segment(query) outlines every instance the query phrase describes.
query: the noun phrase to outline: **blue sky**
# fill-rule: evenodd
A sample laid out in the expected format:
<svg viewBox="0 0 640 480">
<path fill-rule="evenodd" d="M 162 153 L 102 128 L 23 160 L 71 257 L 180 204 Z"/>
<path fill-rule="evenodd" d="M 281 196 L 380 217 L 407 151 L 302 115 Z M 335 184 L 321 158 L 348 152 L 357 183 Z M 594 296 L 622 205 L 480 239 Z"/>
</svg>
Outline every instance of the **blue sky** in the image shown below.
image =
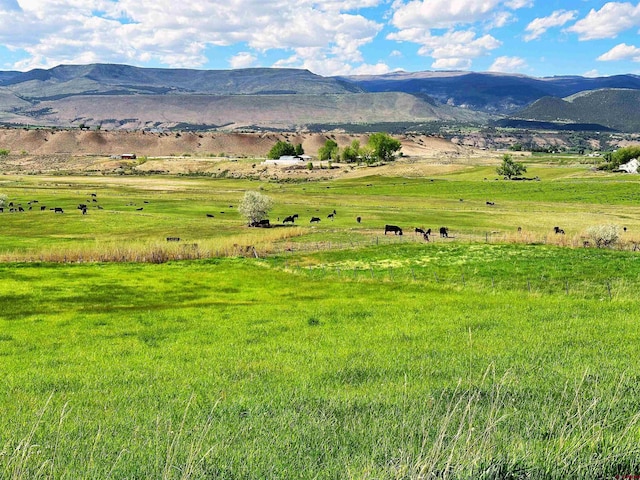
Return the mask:
<svg viewBox="0 0 640 480">
<path fill-rule="evenodd" d="M 0 70 L 28 70 L 34 68 L 48 68 L 61 64 L 118 63 L 147 67 L 222 69 L 253 67 L 282 67 L 305 68 L 322 75 L 380 74 L 396 71 L 451 70 L 496 71 L 537 76 L 570 75 L 603 76 L 626 73 L 640 74 L 640 2 L 608 2 L 595 0 L 272 0 L 177 1 L 168 0 L 0 0 Z"/>
</svg>

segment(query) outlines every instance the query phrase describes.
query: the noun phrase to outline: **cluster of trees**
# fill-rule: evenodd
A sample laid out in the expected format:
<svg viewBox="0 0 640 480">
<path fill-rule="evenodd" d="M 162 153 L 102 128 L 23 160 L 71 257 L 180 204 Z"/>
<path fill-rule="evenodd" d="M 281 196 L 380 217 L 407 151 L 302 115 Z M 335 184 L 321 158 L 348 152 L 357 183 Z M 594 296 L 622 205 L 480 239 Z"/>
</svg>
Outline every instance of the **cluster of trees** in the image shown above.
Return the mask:
<svg viewBox="0 0 640 480">
<path fill-rule="evenodd" d="M 380 132 L 369 135 L 369 139 L 366 145 L 361 145 L 359 140 L 354 139 L 351 144 L 341 148 L 335 140 L 331 139 L 327 139 L 324 145 L 319 149 L 318 154 L 319 160 L 324 161 L 330 160 L 351 163 L 362 162 L 369 163 L 373 163 L 377 161 L 389 161 L 394 160 L 396 154 L 401 148 L 401 142 L 393 138 L 388 134 Z M 282 141 L 278 141 L 271 149 L 267 156 L 271 159 L 276 159 L 286 155 L 302 155 L 304 151 L 301 144 L 295 146 L 290 143 Z"/>
<path fill-rule="evenodd" d="M 354 139 L 351 144 L 340 149 L 336 141 L 328 138 L 324 146 L 319 149 L 318 156 L 320 160 L 331 160 L 342 161 L 346 163 L 364 162 L 369 164 L 378 161 L 393 161 L 396 153 L 401 149 L 401 142 L 393 138 L 387 133 L 378 132 L 370 135 L 369 139 L 366 145 L 361 145 L 358 139 Z"/>
<path fill-rule="evenodd" d="M 267 154 L 267 158 L 272 159 L 277 159 L 282 156 L 286 156 L 301 155 L 305 153 L 301 144 L 294 145 L 288 142 L 278 140 L 276 143 Z"/>
</svg>

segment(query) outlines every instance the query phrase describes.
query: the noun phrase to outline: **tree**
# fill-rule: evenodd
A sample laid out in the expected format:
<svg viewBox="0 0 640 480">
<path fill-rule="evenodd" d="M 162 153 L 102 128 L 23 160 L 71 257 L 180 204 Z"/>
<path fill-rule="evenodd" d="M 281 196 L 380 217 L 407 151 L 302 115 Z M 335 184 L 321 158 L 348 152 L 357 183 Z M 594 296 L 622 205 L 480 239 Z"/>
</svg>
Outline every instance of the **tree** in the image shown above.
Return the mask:
<svg viewBox="0 0 640 480">
<path fill-rule="evenodd" d="M 320 147 L 318 154 L 319 160 L 337 159 L 339 150 L 338 145 L 335 141 L 331 139 L 327 139 L 324 146 Z"/>
<path fill-rule="evenodd" d="M 302 144 L 299 143 L 295 145 L 295 155 L 302 155 L 304 154 L 304 150 Z"/>
<path fill-rule="evenodd" d="M 272 208 L 273 203 L 272 199 L 268 196 L 255 191 L 247 191 L 244 196 L 239 205 L 238 210 L 248 221 L 248 225 L 253 225 L 262 220 L 267 218 L 269 210 Z"/>
<path fill-rule="evenodd" d="M 510 180 L 513 176 L 517 176 L 521 174 L 526 172 L 527 170 L 523 163 L 517 162 L 514 161 L 511 155 L 505 154 L 502 159 L 502 164 L 496 168 L 497 174 L 506 177 Z"/>
<path fill-rule="evenodd" d="M 277 159 L 281 157 L 281 156 L 294 155 L 296 154 L 295 147 L 290 143 L 279 140 L 271 149 L 267 155 L 267 158 L 272 159 Z"/>
<path fill-rule="evenodd" d="M 402 146 L 400 141 L 391 137 L 388 133 L 379 132 L 373 134 L 370 136 L 367 144 L 373 151 L 374 157 L 381 161 L 389 161 L 393 160 L 397 151 L 401 149 Z"/>
<path fill-rule="evenodd" d="M 341 156 L 343 161 L 347 163 L 357 162 L 358 158 L 360 154 L 360 143 L 358 140 L 354 139 L 351 144 L 351 145 L 344 148 Z"/>
</svg>

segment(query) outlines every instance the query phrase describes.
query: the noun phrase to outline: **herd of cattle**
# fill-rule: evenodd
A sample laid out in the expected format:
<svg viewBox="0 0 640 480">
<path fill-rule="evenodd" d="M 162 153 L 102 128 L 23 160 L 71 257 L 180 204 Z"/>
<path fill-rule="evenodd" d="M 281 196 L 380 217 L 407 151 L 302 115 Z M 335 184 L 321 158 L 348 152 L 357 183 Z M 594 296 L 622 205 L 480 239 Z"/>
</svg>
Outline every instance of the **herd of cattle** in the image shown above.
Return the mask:
<svg viewBox="0 0 640 480">
<path fill-rule="evenodd" d="M 88 214 L 89 204 L 95 204 L 96 209 L 104 209 L 98 203 L 97 194 L 91 193 L 91 199 L 86 199 L 87 203 L 82 203 L 78 204 L 77 209 L 84 215 Z M 396 225 L 386 224 L 384 227 L 384 234 L 391 233 L 395 235 L 403 235 L 403 229 Z M 9 212 L 26 212 L 25 208 L 19 203 L 9 202 L 7 206 Z M 414 232 L 423 236 L 424 240 L 428 242 L 433 230 L 416 227 Z M 268 228 L 272 226 L 268 218 L 250 223 L 250 227 L 257 227 Z M 46 211 L 47 209 L 56 213 L 64 213 L 63 207 L 54 207 L 48 208 L 44 205 L 38 205 L 40 211 Z M 294 224 L 299 217 L 297 213 L 283 218 L 282 223 L 284 225 L 289 223 Z M 449 229 L 446 227 L 439 227 L 439 234 L 441 238 L 449 238 Z M 39 204 L 39 200 L 32 200 L 27 203 L 27 210 L 33 210 L 35 204 Z M 555 234 L 565 235 L 565 230 L 555 225 L 553 229 Z M 318 223 L 322 220 L 320 217 L 312 216 L 309 223 Z M 337 214 L 335 209 L 326 216 L 333 221 Z M 357 216 L 356 221 L 359 225 L 362 221 L 362 216 Z M 206 213 L 207 218 L 214 218 L 214 214 Z M 6 207 L 0 207 L 0 213 L 4 213 Z M 137 211 L 143 210 L 143 207 L 138 207 Z M 491 202 L 487 202 L 488 205 L 495 205 Z M 171 236 L 168 241 L 175 240 Z M 518 227 L 519 233 L 522 227 Z M 279 216 L 277 221 L 280 222 Z M 135 205 L 131 203 L 128 205 Z"/>
</svg>

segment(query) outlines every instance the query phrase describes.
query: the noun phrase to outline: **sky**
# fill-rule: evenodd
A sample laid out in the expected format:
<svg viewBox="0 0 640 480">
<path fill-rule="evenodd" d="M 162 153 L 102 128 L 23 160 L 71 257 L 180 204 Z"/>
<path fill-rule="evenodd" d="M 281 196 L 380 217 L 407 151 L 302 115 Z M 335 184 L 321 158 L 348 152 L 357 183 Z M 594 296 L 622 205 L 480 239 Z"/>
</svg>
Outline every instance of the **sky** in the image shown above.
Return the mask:
<svg viewBox="0 0 640 480">
<path fill-rule="evenodd" d="M 201 0 L 0 0 L 0 70 L 26 71 L 36 68 L 49 68 L 63 64 L 116 63 L 147 67 L 212 69 L 231 69 L 255 67 L 279 67 L 302 68 L 323 76 L 452 70 L 513 73 L 539 77 L 562 75 L 605 76 L 628 73 L 640 74 L 640 1 L 627 2 L 587 0 Z"/>
</svg>

